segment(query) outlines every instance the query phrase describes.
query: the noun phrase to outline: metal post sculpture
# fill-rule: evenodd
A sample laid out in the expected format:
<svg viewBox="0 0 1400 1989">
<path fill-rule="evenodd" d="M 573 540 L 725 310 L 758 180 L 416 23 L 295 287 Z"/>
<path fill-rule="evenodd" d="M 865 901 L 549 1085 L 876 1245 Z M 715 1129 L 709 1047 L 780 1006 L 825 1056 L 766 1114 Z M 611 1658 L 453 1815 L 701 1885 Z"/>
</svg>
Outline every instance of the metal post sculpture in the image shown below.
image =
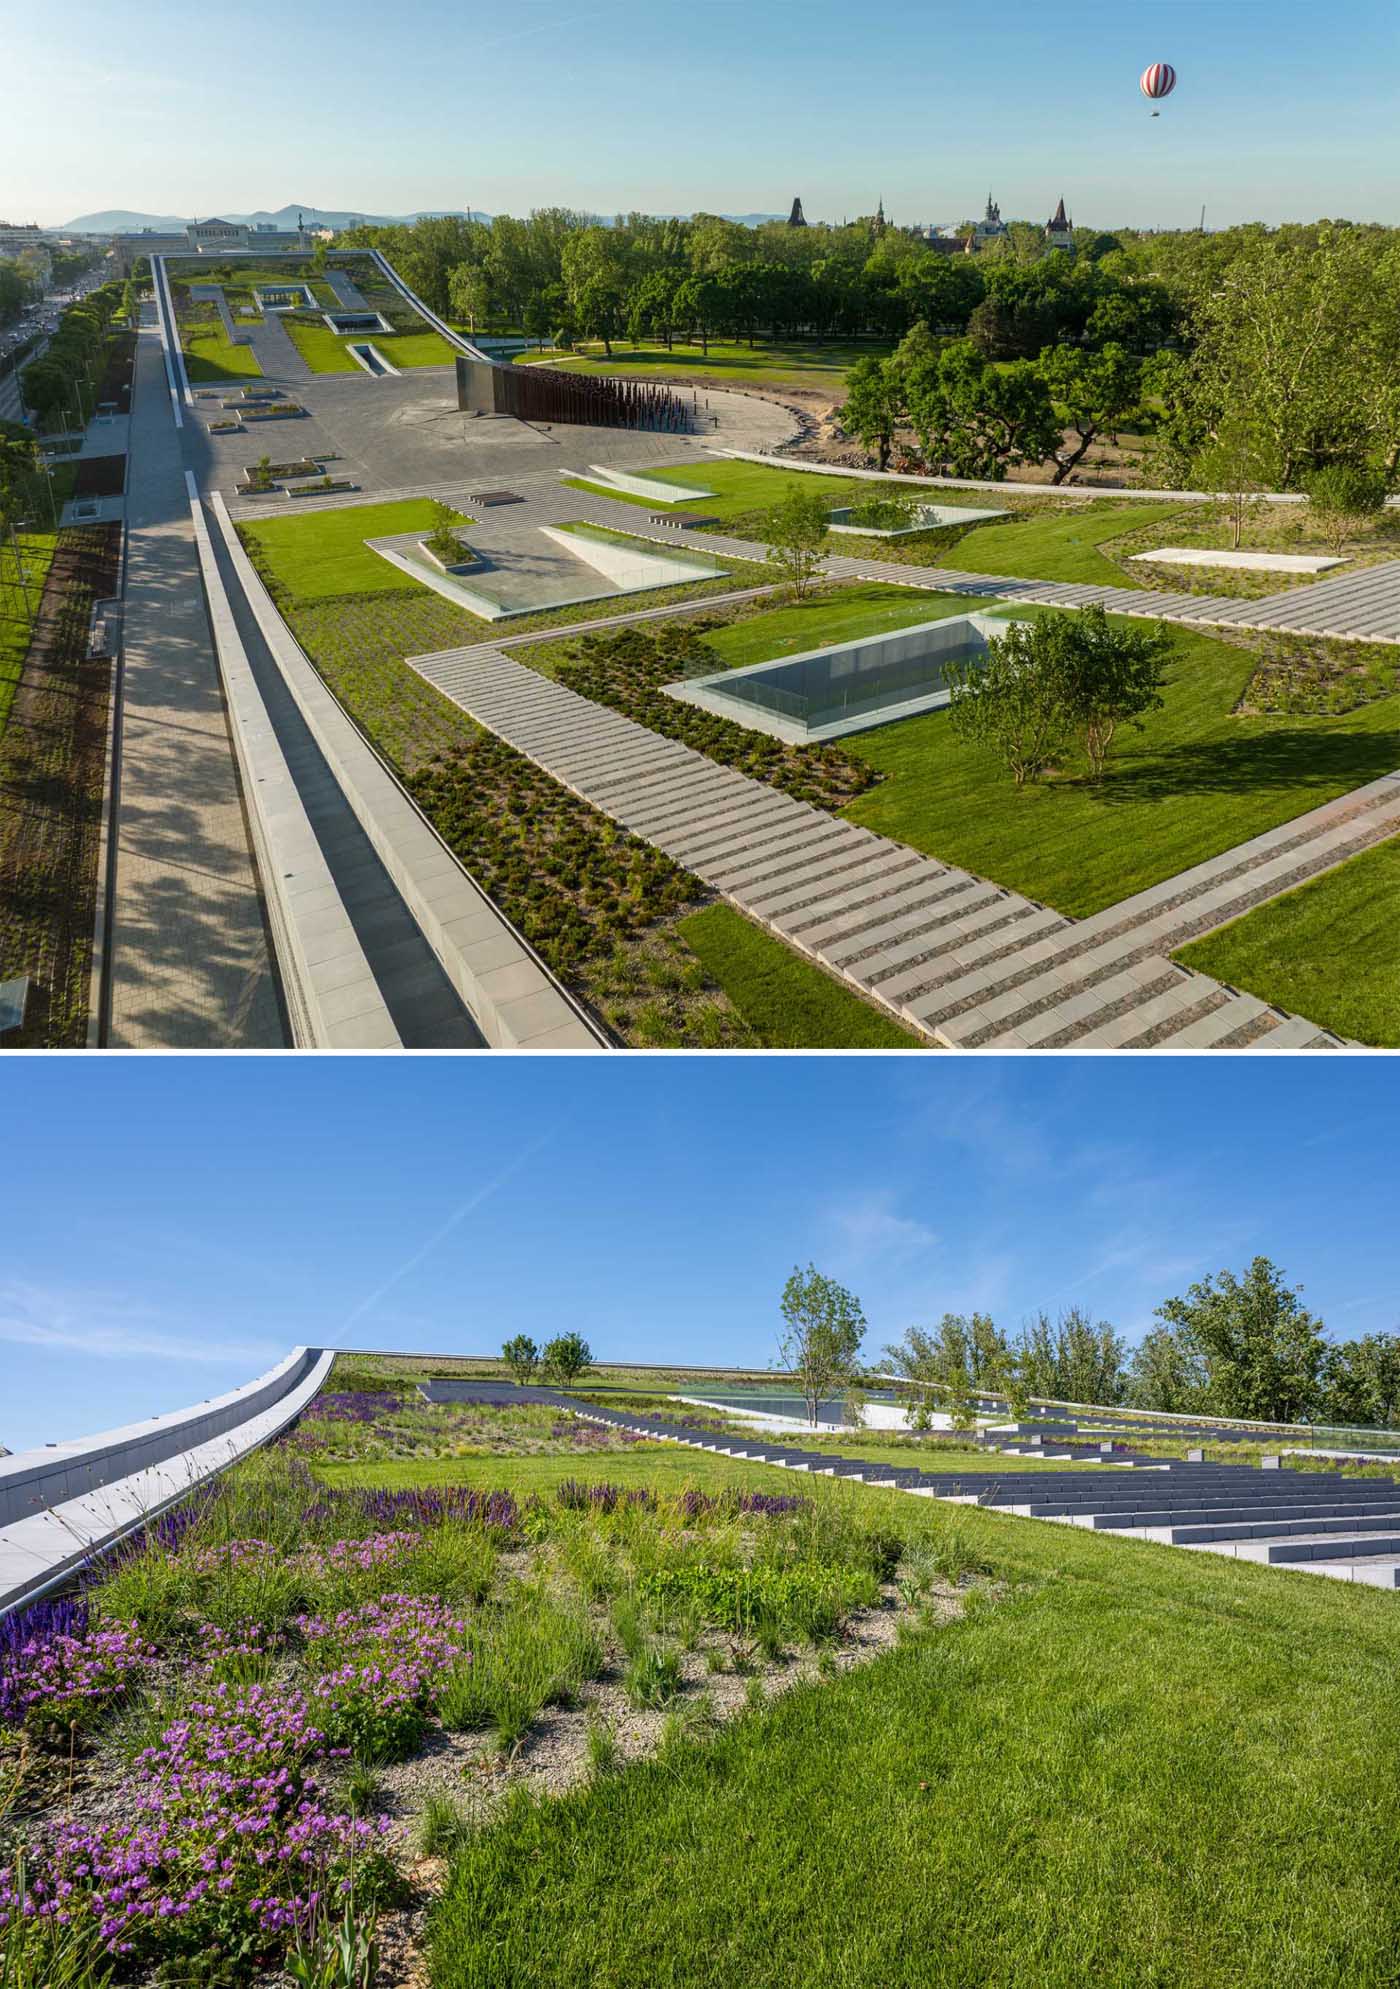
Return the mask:
<svg viewBox="0 0 1400 1989">
<path fill-rule="evenodd" d="M 582 376 L 537 366 L 518 367 L 459 357 L 457 363 L 458 405 L 462 411 L 510 415 L 525 420 L 628 429 L 686 433 L 692 428 L 692 410 L 688 403 L 665 387 L 613 378 Z"/>
</svg>

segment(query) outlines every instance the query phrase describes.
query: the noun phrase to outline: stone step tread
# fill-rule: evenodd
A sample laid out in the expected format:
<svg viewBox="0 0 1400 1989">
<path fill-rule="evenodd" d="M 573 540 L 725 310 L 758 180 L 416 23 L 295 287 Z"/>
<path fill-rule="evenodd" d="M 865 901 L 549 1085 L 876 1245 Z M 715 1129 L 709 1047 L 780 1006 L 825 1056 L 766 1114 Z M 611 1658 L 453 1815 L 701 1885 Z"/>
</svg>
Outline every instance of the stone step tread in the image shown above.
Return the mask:
<svg viewBox="0 0 1400 1989">
<path fill-rule="evenodd" d="M 910 921 L 932 920 L 941 916 L 941 908 L 951 905 L 979 885 L 979 880 L 955 869 L 942 869 L 930 863 L 917 875 L 911 873 L 908 884 L 855 913 L 847 909 L 803 930 L 804 942 L 830 951 L 832 958 L 843 958 L 876 942 L 888 930 L 908 931 Z"/>
<path fill-rule="evenodd" d="M 1253 996 L 1237 995 L 1209 1014 L 1172 1033 L 1163 1040 L 1166 1045 L 1173 1048 L 1210 1047 L 1227 1035 L 1266 1012 L 1269 1005 Z"/>
<path fill-rule="evenodd" d="M 1322 1027 L 1299 1016 L 1291 1015 L 1281 1021 L 1277 1027 L 1244 1047 L 1249 1050 L 1319 1047 L 1329 1045 L 1337 1040 Z"/>
<path fill-rule="evenodd" d="M 881 948 L 878 962 L 874 955 L 855 964 L 862 975 L 880 979 L 882 990 L 899 996 L 922 987 L 939 965 L 972 966 L 972 960 L 963 960 L 964 946 L 978 953 L 994 950 L 999 941 L 1026 925 L 1043 929 L 1060 924 L 1060 915 L 1033 906 L 1012 894 L 1000 893 L 971 905 L 963 916 L 923 931 L 915 931 Z M 983 932 L 990 924 L 996 928 L 990 935 Z"/>
<path fill-rule="evenodd" d="M 850 882 L 842 888 L 815 897 L 804 895 L 795 902 L 786 901 L 773 909 L 774 914 L 780 911 L 786 922 L 811 921 L 829 916 L 833 911 L 844 909 L 854 911 L 868 907 L 879 899 L 881 888 L 921 867 L 909 854 L 887 846 L 874 850 L 850 876 Z"/>
</svg>

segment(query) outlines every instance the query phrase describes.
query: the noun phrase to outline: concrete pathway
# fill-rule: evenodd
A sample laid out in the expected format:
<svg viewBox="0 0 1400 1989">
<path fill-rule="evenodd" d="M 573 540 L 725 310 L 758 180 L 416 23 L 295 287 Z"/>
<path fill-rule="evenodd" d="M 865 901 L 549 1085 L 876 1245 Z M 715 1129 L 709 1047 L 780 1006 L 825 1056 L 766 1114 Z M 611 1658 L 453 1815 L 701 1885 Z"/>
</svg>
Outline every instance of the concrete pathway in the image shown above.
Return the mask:
<svg viewBox="0 0 1400 1989">
<path fill-rule="evenodd" d="M 116 1048 L 282 1047 L 286 1042 L 202 591 L 181 459 L 157 332 L 148 306 L 138 340 L 127 492 L 128 533 L 120 765 L 113 917 L 110 933 L 111 987 L 107 1045 Z"/>
<path fill-rule="evenodd" d="M 933 1039 L 949 1046 L 1320 1047 L 1337 1042 L 1327 1032 L 1171 963 L 1169 949 L 1400 827 L 1400 777 L 1375 784 L 1082 923 L 761 784 L 517 664 L 500 649 L 484 644 L 407 659 L 436 688 L 592 805 L 666 853 L 755 919 Z"/>
</svg>

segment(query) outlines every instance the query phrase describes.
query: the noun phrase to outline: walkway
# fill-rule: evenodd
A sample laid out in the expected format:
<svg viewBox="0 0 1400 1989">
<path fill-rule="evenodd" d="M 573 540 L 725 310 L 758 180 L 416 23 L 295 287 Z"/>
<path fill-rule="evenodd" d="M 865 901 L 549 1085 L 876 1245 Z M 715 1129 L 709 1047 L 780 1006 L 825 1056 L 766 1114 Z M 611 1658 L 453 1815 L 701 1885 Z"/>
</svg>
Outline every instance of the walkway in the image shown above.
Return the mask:
<svg viewBox="0 0 1400 1989">
<path fill-rule="evenodd" d="M 283 1047 L 285 1038 L 201 585 L 181 459 L 157 332 L 148 306 L 138 339 L 127 492 L 128 539 L 115 892 L 110 938 L 111 994 L 106 1044 L 115 1048 Z"/>
<path fill-rule="evenodd" d="M 1173 964 L 1169 949 L 1400 827 L 1400 777 L 1389 778 L 1287 824 L 1077 925 L 1052 910 L 761 784 L 517 664 L 500 649 L 484 644 L 407 659 L 412 667 L 476 719 L 599 810 L 656 846 L 755 919 L 938 1042 L 951 1046 L 1288 1047 L 1334 1045 L 1329 1033 Z"/>
</svg>

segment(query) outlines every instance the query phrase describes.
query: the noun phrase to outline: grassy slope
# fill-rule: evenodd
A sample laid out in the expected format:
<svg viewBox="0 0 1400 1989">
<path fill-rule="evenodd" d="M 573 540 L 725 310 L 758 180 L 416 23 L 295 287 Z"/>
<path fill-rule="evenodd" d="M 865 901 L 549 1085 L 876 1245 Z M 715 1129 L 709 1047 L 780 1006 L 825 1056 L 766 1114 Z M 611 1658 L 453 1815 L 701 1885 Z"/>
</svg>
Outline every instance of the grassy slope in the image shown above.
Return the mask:
<svg viewBox="0 0 1400 1989">
<path fill-rule="evenodd" d="M 1120 734 L 1106 778 L 1096 787 L 1081 779 L 1078 755 L 1068 762 L 1066 777 L 1017 789 L 991 754 L 958 740 L 941 712 L 853 736 L 842 747 L 867 759 L 889 777 L 846 809 L 851 819 L 1077 916 L 1085 916 L 1393 769 L 1400 761 L 1400 701 L 1393 696 L 1339 717 L 1235 717 L 1233 711 L 1253 670 L 1253 656 L 1202 634 L 1177 630 L 1163 709 L 1149 716 L 1145 731 Z M 742 625 L 743 661 L 748 659 L 759 617 Z M 707 639 L 728 660 L 727 630 Z"/>
<path fill-rule="evenodd" d="M 786 600 L 702 638 L 724 667 L 734 668 L 967 612 L 969 602 L 957 596 L 904 588 L 880 582 L 865 582 L 797 602 Z"/>
<path fill-rule="evenodd" d="M 1266 1000 L 1302 1014 L 1344 1036 L 1375 1046 L 1400 1047 L 1400 842 L 1394 839 L 1182 949 L 1175 957 Z"/>
<path fill-rule="evenodd" d="M 677 343 L 670 351 L 662 344 L 648 342 L 634 346 L 615 341 L 612 358 L 605 357 L 600 347 L 577 354 L 531 352 L 520 356 L 515 363 L 536 364 L 614 376 L 699 379 L 719 384 L 790 385 L 841 392 L 847 370 L 860 358 L 872 353 L 883 356 L 893 349 L 887 344 L 814 340 L 803 342 L 759 343 L 753 347 L 735 341 L 711 341 L 707 355 L 700 346 Z"/>
<path fill-rule="evenodd" d="M 920 1040 L 727 905 L 716 904 L 681 921 L 680 934 L 769 1048 L 906 1049 L 918 1047 Z"/>
<path fill-rule="evenodd" d="M 559 1802 L 520 1806 L 461 1852 L 435 1926 L 434 1989 L 732 1989 L 928 1987 L 932 1989 L 1056 1989 L 1093 1980 L 1119 1989 L 1369 1985 L 1393 1980 L 1400 1712 L 1393 1685 L 1400 1635 L 1395 1598 L 1311 1577 L 902 1498 L 934 1536 L 958 1534 L 1024 1587 L 834 1683 L 801 1688 L 704 1745 L 687 1742 Z M 898 1494 L 865 1491 L 873 1510 Z"/>
<path fill-rule="evenodd" d="M 353 335 L 332 332 L 328 326 L 283 319 L 285 328 L 312 371 L 318 373 L 356 372 L 362 369 L 349 350 Z M 353 334 L 354 343 L 373 343 L 394 366 L 410 368 L 451 363 L 453 351 L 438 334 L 425 330 L 421 333 L 381 333 Z"/>
<path fill-rule="evenodd" d="M 24 590 L 19 587 L 13 553 L 7 537 L 0 549 L 0 734 L 4 733 L 30 641 L 30 615 L 37 611 L 57 543 L 56 532 L 17 534 L 25 576 Z"/>
<path fill-rule="evenodd" d="M 976 526 L 943 555 L 940 562 L 978 573 L 1128 587 L 1135 584 L 1133 578 L 1098 552 L 1101 542 L 1148 523 L 1165 530 L 1176 513 L 1160 503 L 1136 504 L 1112 501 L 1096 502 L 1082 511 L 1051 499 L 1044 509 L 1020 521 Z"/>
<path fill-rule="evenodd" d="M 187 374 L 191 383 L 233 381 L 261 375 L 261 368 L 254 350 L 249 346 L 231 344 L 218 326 L 210 330 L 183 328 L 181 336 Z"/>
<path fill-rule="evenodd" d="M 360 1485 L 393 1489 L 448 1485 L 507 1490 L 522 1494 L 534 1491 L 550 1493 L 565 1480 L 633 1486 L 645 1485 L 668 1491 L 733 1484 L 761 1490 L 789 1489 L 773 1485 L 778 1473 L 771 1467 L 720 1458 L 679 1446 L 660 1444 L 599 1453 L 467 1456 L 441 1459 L 397 1459 L 376 1463 L 317 1465 L 316 1476 L 331 1486 Z"/>
<path fill-rule="evenodd" d="M 315 601 L 357 592 L 421 591 L 419 583 L 364 547 L 367 538 L 432 528 L 435 522 L 434 503 L 426 498 L 353 506 L 244 525 L 244 536 L 254 541 L 279 584 L 299 601 Z M 457 514 L 463 524 L 473 522 Z"/>
</svg>

